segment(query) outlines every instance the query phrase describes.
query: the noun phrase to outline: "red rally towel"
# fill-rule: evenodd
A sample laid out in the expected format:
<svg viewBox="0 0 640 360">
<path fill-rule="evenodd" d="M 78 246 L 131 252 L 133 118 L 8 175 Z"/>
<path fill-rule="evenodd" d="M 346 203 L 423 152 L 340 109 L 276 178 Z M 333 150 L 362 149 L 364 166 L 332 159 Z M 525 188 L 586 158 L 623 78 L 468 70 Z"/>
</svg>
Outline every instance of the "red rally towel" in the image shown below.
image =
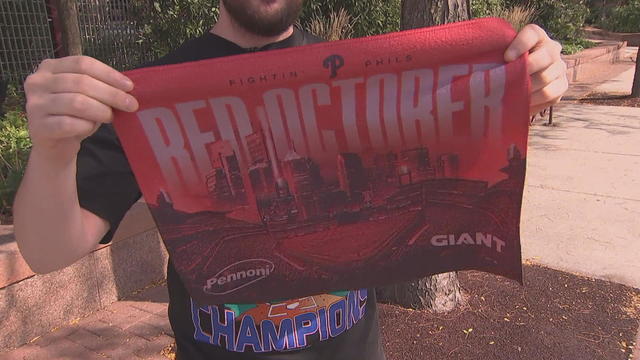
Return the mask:
<svg viewBox="0 0 640 360">
<path fill-rule="evenodd" d="M 526 56 L 506 65 L 502 57 L 516 32 L 503 20 L 483 19 L 451 25 L 331 43 L 131 71 L 127 74 L 134 82 L 141 109 L 135 114 L 118 113 L 114 125 L 175 266 L 191 295 L 199 303 L 255 303 L 348 289 L 372 287 L 455 270 L 478 269 L 522 281 L 519 227 L 525 173 L 529 104 Z"/>
</svg>

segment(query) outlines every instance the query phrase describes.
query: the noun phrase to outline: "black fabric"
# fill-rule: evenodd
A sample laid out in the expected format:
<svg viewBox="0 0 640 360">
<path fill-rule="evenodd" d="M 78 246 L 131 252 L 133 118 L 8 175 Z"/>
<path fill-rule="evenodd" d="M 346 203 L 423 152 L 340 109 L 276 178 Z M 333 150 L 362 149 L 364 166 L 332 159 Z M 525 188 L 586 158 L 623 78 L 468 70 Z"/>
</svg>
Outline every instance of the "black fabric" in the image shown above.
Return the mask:
<svg viewBox="0 0 640 360">
<path fill-rule="evenodd" d="M 141 197 L 141 193 L 123 150 L 112 126 L 108 125 L 102 125 L 95 134 L 83 141 L 77 162 L 77 186 L 80 206 L 106 220 L 110 225 L 109 231 L 100 243 L 106 243 L 110 242 L 118 226 L 128 209 Z"/>
<path fill-rule="evenodd" d="M 369 290 L 365 299 L 364 314 L 361 319 L 343 333 L 324 341 L 319 341 L 318 337 L 309 340 L 309 345 L 302 349 L 283 352 L 268 352 L 259 354 L 251 352 L 231 352 L 221 347 L 198 341 L 194 338 L 195 326 L 193 317 L 194 305 L 170 261 L 167 279 L 170 297 L 169 317 L 176 339 L 178 360 L 224 359 L 233 360 L 347 360 L 355 359 L 380 360 L 385 358 L 380 348 L 375 291 Z M 93 135 L 84 141 L 78 156 L 78 170 L 77 174 L 78 192 L 81 206 L 109 222 L 111 229 L 102 242 L 108 243 L 127 210 L 140 198 L 141 194 L 131 169 L 113 128 L 109 125 L 104 125 Z M 209 33 L 187 42 L 173 52 L 162 58 L 144 66 L 153 66 L 179 63 L 242 54 L 250 52 L 278 49 L 315 43 L 321 40 L 305 32 L 296 29 L 291 37 L 279 42 L 257 49 L 244 49 L 225 39 Z M 226 310 L 226 305 L 214 306 L 221 311 Z"/>
</svg>

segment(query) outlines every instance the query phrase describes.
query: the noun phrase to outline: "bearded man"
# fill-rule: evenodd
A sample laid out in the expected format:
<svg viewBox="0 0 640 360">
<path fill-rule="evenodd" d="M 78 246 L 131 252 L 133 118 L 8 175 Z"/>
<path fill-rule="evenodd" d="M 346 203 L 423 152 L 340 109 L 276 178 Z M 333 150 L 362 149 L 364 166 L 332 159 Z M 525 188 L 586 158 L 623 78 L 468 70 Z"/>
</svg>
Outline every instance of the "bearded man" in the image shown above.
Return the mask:
<svg viewBox="0 0 640 360">
<path fill-rule="evenodd" d="M 127 77 L 97 60 L 86 57 L 68 57 L 43 62 L 25 84 L 30 135 L 33 143 L 29 164 L 15 203 L 15 231 L 22 254 L 35 272 L 46 273 L 68 266 L 91 252 L 97 244 L 109 242 L 125 213 L 142 195 L 112 126 L 113 109 L 135 113 L 139 104 L 129 93 L 135 85 Z M 180 278 L 169 260 L 167 282 L 170 296 L 169 317 L 177 342 L 177 360 L 219 359 L 346 360 L 358 359 L 375 360 L 385 359 L 380 344 L 375 293 L 366 289 L 349 290 L 299 299 L 261 304 L 197 304 L 189 296 Z M 219 19 L 210 32 L 190 41 L 148 66 L 173 64 L 317 43 L 321 40 L 293 26 L 301 11 L 304 0 L 221 0 Z M 505 54 L 505 61 L 512 61 L 526 52 L 530 53 L 528 66 L 532 81 L 531 112 L 535 113 L 557 102 L 567 88 L 566 67 L 560 59 L 560 46 L 534 24 L 522 30 Z M 310 309 L 322 313 L 321 320 L 312 326 L 313 320 L 300 316 Z M 346 315 L 346 306 L 360 307 L 356 319 Z"/>
</svg>

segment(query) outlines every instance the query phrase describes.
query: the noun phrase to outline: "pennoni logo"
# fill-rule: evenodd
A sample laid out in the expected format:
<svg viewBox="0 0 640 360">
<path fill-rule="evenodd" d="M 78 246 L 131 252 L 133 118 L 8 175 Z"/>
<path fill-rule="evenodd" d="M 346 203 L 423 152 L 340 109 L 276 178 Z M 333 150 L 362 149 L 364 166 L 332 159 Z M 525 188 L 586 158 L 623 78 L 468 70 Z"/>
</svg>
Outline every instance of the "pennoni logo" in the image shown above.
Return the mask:
<svg viewBox="0 0 640 360">
<path fill-rule="evenodd" d="M 274 271 L 275 266 L 271 261 L 263 259 L 251 259 L 238 262 L 228 266 L 222 270 L 212 278 L 207 281 L 204 287 L 204 292 L 214 295 L 223 295 L 228 294 L 250 285 L 267 277 Z"/>
<path fill-rule="evenodd" d="M 329 69 L 331 73 L 330 78 L 332 79 L 338 76 L 338 70 L 344 66 L 345 65 L 345 61 L 343 57 L 339 55 L 331 55 L 324 60 L 323 64 L 324 68 Z"/>
</svg>

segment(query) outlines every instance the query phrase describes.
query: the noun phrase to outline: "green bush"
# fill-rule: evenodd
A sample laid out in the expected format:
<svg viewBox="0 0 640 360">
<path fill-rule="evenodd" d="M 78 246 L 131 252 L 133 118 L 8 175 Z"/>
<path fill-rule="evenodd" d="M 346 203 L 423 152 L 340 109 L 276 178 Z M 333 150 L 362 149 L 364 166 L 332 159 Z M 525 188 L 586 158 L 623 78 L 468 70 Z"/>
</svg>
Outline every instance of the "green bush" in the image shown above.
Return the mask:
<svg viewBox="0 0 640 360">
<path fill-rule="evenodd" d="M 141 25 L 138 42 L 144 47 L 151 49 L 155 57 L 161 57 L 176 48 L 186 40 L 200 36 L 214 24 L 218 15 L 218 0 L 154 0 L 150 7 L 146 1 L 131 1 L 132 11 L 137 21 Z"/>
<path fill-rule="evenodd" d="M 505 0 L 504 5 L 508 8 L 512 8 L 515 6 L 533 7 L 537 10 L 534 22 L 539 25 L 547 31 L 551 37 L 562 42 L 581 39 L 582 37 L 582 28 L 585 24 L 586 20 L 590 13 L 586 0 L 564 0 L 560 1 L 556 0 Z"/>
<path fill-rule="evenodd" d="M 567 40 L 563 42 L 563 54 L 567 55 L 571 55 L 579 52 L 586 49 L 593 47 L 597 45 L 597 43 L 584 39 L 576 39 L 572 40 Z"/>
<path fill-rule="evenodd" d="M 2 106 L 2 111 L 7 112 L 13 110 L 24 109 L 25 101 L 24 97 L 19 90 L 20 86 L 14 83 L 9 82 L 7 85 L 6 97 Z M 0 111 L 0 115 L 2 114 Z"/>
<path fill-rule="evenodd" d="M 640 32 L 640 0 L 630 0 L 626 5 L 615 7 L 607 17 L 601 22 L 601 26 L 605 29 L 614 32 L 623 32 L 627 33 L 636 32 Z"/>
<path fill-rule="evenodd" d="M 531 5 L 519 4 L 513 4 L 505 2 L 505 0 L 475 0 L 471 2 L 472 10 L 472 15 L 474 18 L 487 17 L 497 17 L 508 21 L 518 32 L 525 26 L 533 21 L 537 14 L 537 9 Z"/>
<path fill-rule="evenodd" d="M 609 8 L 604 4 L 608 4 L 606 0 L 586 0 L 586 3 L 590 11 L 589 15 L 586 20 L 587 24 L 591 25 L 600 24 L 601 20 L 605 18 L 607 13 L 609 12 Z"/>
<path fill-rule="evenodd" d="M 620 14 L 619 11 L 627 11 L 622 9 L 638 1 L 630 0 L 586 0 L 591 13 L 587 19 L 587 24 L 602 28 L 606 28 L 608 26 L 607 21 L 615 11 L 619 13 L 618 16 L 624 14 Z"/>
<path fill-rule="evenodd" d="M 584 0 L 565 0 L 561 1 L 553 0 L 542 0 L 537 2 L 537 7 L 539 11 L 536 22 L 548 31 L 551 37 L 557 40 L 564 41 L 582 39 L 582 29 L 589 14 L 589 10 Z"/>
<path fill-rule="evenodd" d="M 471 11 L 472 17 L 477 18 L 485 17 L 494 16 L 504 10 L 507 6 L 504 0 L 471 0 Z"/>
<path fill-rule="evenodd" d="M 311 33 L 319 37 L 329 41 L 333 41 L 352 38 L 353 36 L 354 19 L 343 9 L 340 10 L 331 14 L 329 18 L 317 16 L 312 19 L 307 26 L 307 30 Z"/>
<path fill-rule="evenodd" d="M 25 169 L 31 144 L 27 128 L 27 123 L 25 115 L 23 111 L 16 109 L 12 109 L 0 118 L 0 220 L 11 216 L 11 210 L 14 197 Z"/>
<path fill-rule="evenodd" d="M 400 0 L 307 0 L 300 20 L 301 24 L 306 28 L 314 17 L 329 18 L 331 13 L 341 8 L 345 10 L 354 19 L 353 32 L 353 37 L 361 37 L 386 33 L 400 30 Z"/>
</svg>

